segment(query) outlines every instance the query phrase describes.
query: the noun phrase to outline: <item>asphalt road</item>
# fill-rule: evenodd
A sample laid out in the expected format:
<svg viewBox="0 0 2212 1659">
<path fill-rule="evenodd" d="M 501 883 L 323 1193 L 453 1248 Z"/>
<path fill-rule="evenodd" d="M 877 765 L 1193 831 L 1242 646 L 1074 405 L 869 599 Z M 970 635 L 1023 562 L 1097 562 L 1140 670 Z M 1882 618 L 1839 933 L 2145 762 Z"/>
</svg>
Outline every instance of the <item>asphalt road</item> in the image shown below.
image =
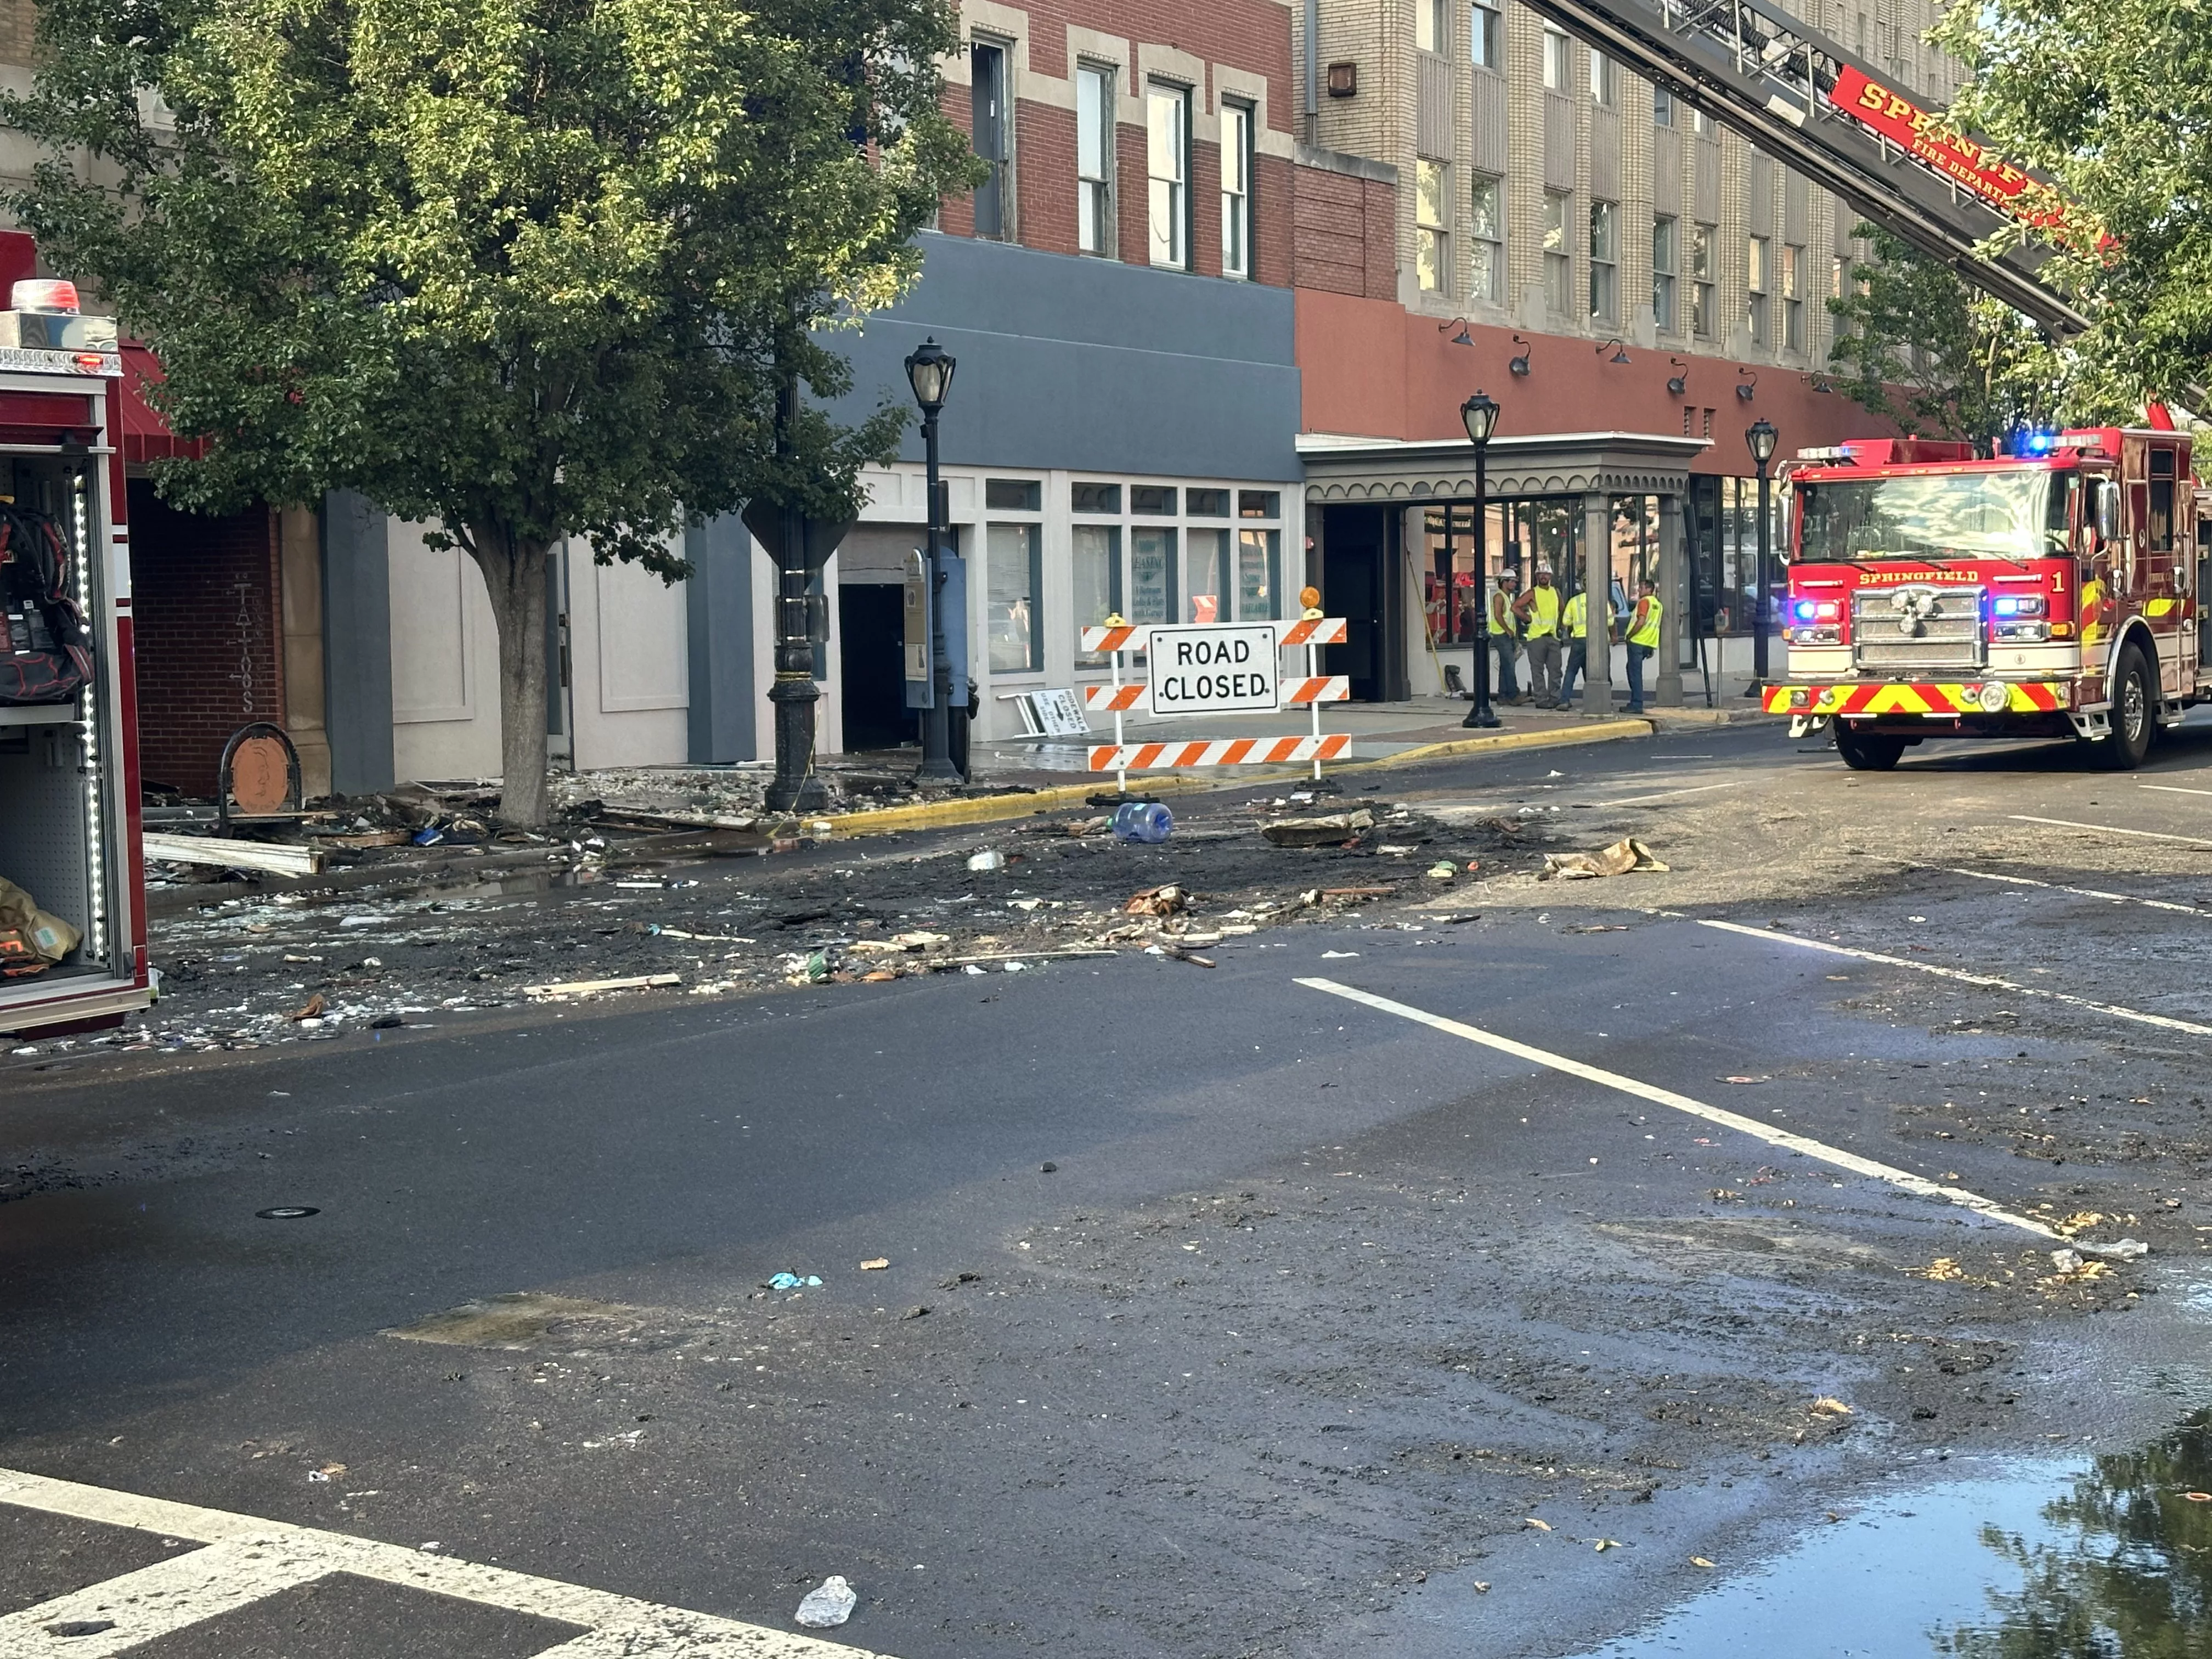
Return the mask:
<svg viewBox="0 0 2212 1659">
<path fill-rule="evenodd" d="M 34 1190 L 0 1206 L 0 1468 L 390 1544 L 781 1631 L 808 1585 L 844 1574 L 860 1608 L 835 1639 L 898 1656 L 1575 1654 L 1776 1548 L 1881 1479 L 1960 1454 L 2148 1435 L 2211 1394 L 2192 1296 L 2203 1275 L 2204 972 L 2212 929 L 2212 732 L 2180 734 L 2136 777 L 2088 775 L 2066 749 L 1935 747 L 1889 776 L 1863 777 L 1761 726 L 1389 775 L 1388 791 L 1443 817 L 1510 813 L 1650 840 L 1674 871 L 1574 884 L 1518 879 L 1224 941 L 1213 970 L 1146 956 L 404 1031 L 132 1070 L 127 1059 L 0 1073 L 0 1135 Z M 590 1626 L 557 1602 L 315 1568 L 132 1650 L 168 1656 L 537 1652 Z M 66 1520 L 0 1487 L 0 1653 L 93 1650 L 5 1616 L 192 1553 L 189 1516 Z M 1971 1192 L 2029 1221 L 2152 1243 L 2147 1261 L 2060 1275 L 2047 1237 L 1830 1162 L 1822 1147 Z M 1324 980 L 1649 1086 L 1638 1094 L 1303 982 Z M 1810 1154 L 1698 1115 L 1681 1102 L 1743 1115 L 1816 1144 Z M 700 1638 L 588 1652 L 737 1652 Z"/>
</svg>

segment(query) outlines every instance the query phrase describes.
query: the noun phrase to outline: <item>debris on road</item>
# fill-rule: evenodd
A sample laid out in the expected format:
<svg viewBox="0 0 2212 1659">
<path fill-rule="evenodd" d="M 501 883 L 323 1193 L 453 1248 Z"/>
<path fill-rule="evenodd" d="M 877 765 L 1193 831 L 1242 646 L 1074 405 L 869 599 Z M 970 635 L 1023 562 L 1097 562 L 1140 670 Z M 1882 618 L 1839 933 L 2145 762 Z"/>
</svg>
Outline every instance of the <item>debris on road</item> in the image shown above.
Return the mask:
<svg viewBox="0 0 2212 1659">
<path fill-rule="evenodd" d="M 1212 969 L 1218 965 L 1214 961 L 1170 944 L 1156 944 L 1147 947 L 1147 953 L 1185 962 L 1204 968 Z"/>
<path fill-rule="evenodd" d="M 540 998 L 593 994 L 609 992 L 672 987 L 682 984 L 682 976 L 675 974 L 658 974 L 610 979 L 569 981 L 526 986 L 523 988 L 526 995 Z"/>
<path fill-rule="evenodd" d="M 1635 837 L 1624 837 L 1594 854 L 1578 853 L 1546 854 L 1540 879 L 1573 879 L 1616 876 L 1633 872 L 1667 872 L 1670 867 L 1653 855 L 1646 845 Z"/>
<path fill-rule="evenodd" d="M 833 1628 L 844 1625 L 857 1605 L 857 1595 L 843 1576 L 832 1576 L 802 1598 L 795 1615 L 798 1623 L 810 1628 Z"/>
<path fill-rule="evenodd" d="M 1156 846 L 1169 841 L 1176 823 L 1170 809 L 1158 802 L 1132 802 L 1117 806 L 1109 819 L 1111 832 L 1118 842 Z"/>
<path fill-rule="evenodd" d="M 1814 1401 L 1808 1409 L 1816 1415 L 1842 1417 L 1854 1415 L 1854 1411 L 1850 1406 L 1832 1396 L 1820 1396 Z"/>
<path fill-rule="evenodd" d="M 148 830 L 143 834 L 143 858 L 163 862 L 253 871 L 293 877 L 312 876 L 321 872 L 324 856 L 317 848 L 206 836 L 175 835 Z"/>
<path fill-rule="evenodd" d="M 1181 884 L 1167 884 L 1142 890 L 1133 896 L 1123 907 L 1124 915 L 1170 917 L 1184 909 L 1187 902 L 1185 892 Z"/>
<path fill-rule="evenodd" d="M 810 1275 L 803 1277 L 786 1271 L 775 1273 L 767 1283 L 767 1288 L 780 1291 L 788 1291 L 804 1288 L 819 1287 L 823 1282 L 820 1276 Z"/>
<path fill-rule="evenodd" d="M 1429 878 L 1448 881 L 1455 879 L 1457 872 L 1455 866 L 1449 860 L 1441 860 L 1432 864 L 1425 872 Z"/>
<path fill-rule="evenodd" d="M 861 1271 L 886 1270 L 891 1264 L 887 1257 L 878 1257 L 860 1262 L 860 1267 Z"/>
<path fill-rule="evenodd" d="M 932 1310 L 926 1305 L 917 1304 L 908 1308 L 900 1317 L 903 1320 L 912 1320 L 927 1316 Z"/>
<path fill-rule="evenodd" d="M 326 1001 L 322 994 L 317 992 L 300 1008 L 289 1017 L 295 1021 L 301 1021 L 319 1017 L 325 1012 Z"/>
<path fill-rule="evenodd" d="M 1311 848 L 1337 845 L 1364 836 L 1376 822 L 1372 812 L 1364 808 L 1350 813 L 1275 820 L 1261 825 L 1261 835 L 1273 846 L 1290 848 Z"/>
<path fill-rule="evenodd" d="M 2069 1248 L 2051 1251 L 2050 1257 L 2054 1268 L 2060 1275 L 2069 1275 L 2078 1273 L 2084 1265 L 2084 1258 L 2077 1250 Z"/>
<path fill-rule="evenodd" d="M 986 849 L 972 855 L 967 860 L 966 866 L 970 872 L 995 872 L 1006 868 L 1006 861 L 1005 854 L 994 849 Z"/>
<path fill-rule="evenodd" d="M 1689 1565 L 1705 1569 L 1712 1569 L 1716 1564 L 1710 1559 L 1698 1555 L 1694 1555 L 1689 1558 Z"/>
</svg>

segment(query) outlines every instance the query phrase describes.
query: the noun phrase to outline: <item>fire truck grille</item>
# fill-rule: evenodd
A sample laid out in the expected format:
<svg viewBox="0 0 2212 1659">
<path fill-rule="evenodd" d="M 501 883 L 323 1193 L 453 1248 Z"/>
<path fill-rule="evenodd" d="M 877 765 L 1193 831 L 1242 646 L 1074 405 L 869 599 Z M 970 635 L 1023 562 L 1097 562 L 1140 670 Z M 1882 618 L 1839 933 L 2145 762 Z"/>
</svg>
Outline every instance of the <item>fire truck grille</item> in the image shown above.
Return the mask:
<svg viewBox="0 0 2212 1659">
<path fill-rule="evenodd" d="M 1853 597 L 1854 663 L 1862 669 L 1886 671 L 1973 669 L 1985 663 L 1983 596 L 1980 589 L 1917 586 L 1902 589 L 1863 591 Z"/>
</svg>

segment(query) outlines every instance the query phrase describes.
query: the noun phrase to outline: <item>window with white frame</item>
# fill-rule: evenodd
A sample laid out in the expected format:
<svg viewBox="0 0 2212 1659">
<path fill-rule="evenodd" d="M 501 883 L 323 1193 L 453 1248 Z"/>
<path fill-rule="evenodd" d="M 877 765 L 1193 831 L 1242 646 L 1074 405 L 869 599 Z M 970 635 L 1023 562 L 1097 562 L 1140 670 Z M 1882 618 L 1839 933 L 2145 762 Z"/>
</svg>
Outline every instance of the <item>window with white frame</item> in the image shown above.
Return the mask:
<svg viewBox="0 0 2212 1659">
<path fill-rule="evenodd" d="M 1703 223 L 1693 226 L 1690 252 L 1690 274 L 1692 283 L 1692 332 L 1698 338 L 1714 339 L 1717 328 L 1716 226 Z"/>
<path fill-rule="evenodd" d="M 1042 672 L 1044 665 L 1042 605 L 1042 528 L 1038 523 L 992 523 L 987 526 L 985 628 L 989 669 L 994 674 Z"/>
<path fill-rule="evenodd" d="M 1805 349 L 1806 324 L 1802 276 L 1805 249 L 1796 245 L 1785 244 L 1781 250 L 1780 281 L 1784 319 L 1784 344 L 1790 351 L 1801 352 Z"/>
<path fill-rule="evenodd" d="M 1678 221 L 1672 216 L 1660 216 L 1654 218 L 1652 234 L 1653 308 L 1656 328 L 1662 332 L 1674 333 L 1679 326 L 1676 286 L 1679 266 Z"/>
<path fill-rule="evenodd" d="M 1746 267 L 1747 295 L 1746 319 L 1753 340 L 1763 344 L 1770 340 L 1769 292 L 1772 276 L 1771 240 L 1766 237 L 1753 236 L 1747 239 Z"/>
<path fill-rule="evenodd" d="M 1071 579 L 1079 667 L 1106 667 L 1105 655 L 1081 652 L 1079 630 L 1120 615 L 1126 622 L 1202 623 L 1273 620 L 1285 615 L 1282 583 L 1282 489 L 1079 480 L 1071 485 Z M 1002 630 L 998 569 L 990 570 L 994 637 L 1012 632 L 1010 620 Z M 1003 616 L 1011 619 L 1016 602 L 1009 576 Z M 1006 538 L 1009 570 L 1017 568 L 1015 545 Z"/>
<path fill-rule="evenodd" d="M 1671 128 L 1675 125 L 1674 94 L 1666 85 L 1655 82 L 1653 86 L 1653 117 L 1655 127 Z"/>
<path fill-rule="evenodd" d="M 1618 238 L 1618 206 L 1611 202 L 1597 201 L 1590 204 L 1589 313 L 1591 321 L 1610 326 L 1617 321 L 1619 263 Z"/>
<path fill-rule="evenodd" d="M 1600 106 L 1610 106 L 1614 103 L 1617 91 L 1617 69 L 1613 60 L 1602 52 L 1592 48 L 1588 54 L 1588 76 L 1589 91 L 1593 102 Z"/>
<path fill-rule="evenodd" d="M 1110 257 L 1115 253 L 1115 229 L 1114 175 L 1115 119 L 1115 71 L 1112 66 L 1079 63 L 1077 71 L 1079 208 L 1079 248 L 1083 253 Z"/>
<path fill-rule="evenodd" d="M 1542 77 L 1545 89 L 1566 94 L 1572 89 L 1570 38 L 1553 26 L 1546 24 L 1542 37 Z"/>
<path fill-rule="evenodd" d="M 1224 277 L 1249 278 L 1253 271 L 1253 209 L 1254 107 L 1248 104 L 1225 100 L 1221 106 L 1219 151 L 1222 183 L 1222 270 Z"/>
<path fill-rule="evenodd" d="M 1570 320 L 1574 314 L 1569 231 L 1571 197 L 1567 192 L 1547 190 L 1543 195 L 1542 256 L 1547 308 L 1554 319 Z"/>
<path fill-rule="evenodd" d="M 1190 93 L 1187 88 L 1154 81 L 1146 88 L 1149 258 L 1154 266 L 1188 270 L 1189 264 Z"/>
<path fill-rule="evenodd" d="M 1472 180 L 1469 225 L 1473 267 L 1469 298 L 1499 302 L 1504 299 L 1504 222 L 1501 179 L 1478 175 Z"/>
<path fill-rule="evenodd" d="M 1472 61 L 1478 67 L 1502 70 L 1504 46 L 1501 15 L 1494 7 L 1478 0 L 1470 9 L 1469 46 Z"/>
<path fill-rule="evenodd" d="M 1416 161 L 1417 273 L 1419 288 L 1425 291 L 1443 292 L 1448 290 L 1449 252 L 1449 166 L 1424 159 Z"/>
</svg>

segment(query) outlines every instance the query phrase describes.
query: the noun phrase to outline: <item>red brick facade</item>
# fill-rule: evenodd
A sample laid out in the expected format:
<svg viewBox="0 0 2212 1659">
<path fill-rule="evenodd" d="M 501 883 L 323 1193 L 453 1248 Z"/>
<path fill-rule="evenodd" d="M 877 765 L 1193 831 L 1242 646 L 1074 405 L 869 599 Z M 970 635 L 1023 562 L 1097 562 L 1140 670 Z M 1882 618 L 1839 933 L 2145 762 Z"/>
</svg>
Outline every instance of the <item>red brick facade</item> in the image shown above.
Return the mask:
<svg viewBox="0 0 2212 1659">
<path fill-rule="evenodd" d="M 274 514 L 262 507 L 218 519 L 179 512 L 161 502 L 149 483 L 132 481 L 130 497 L 142 775 L 150 783 L 168 784 L 195 796 L 213 796 L 222 752 L 230 735 L 258 720 L 283 724 L 279 550 Z"/>
<path fill-rule="evenodd" d="M 1395 186 L 1377 179 L 1303 166 L 1296 168 L 1293 280 L 1297 287 L 1368 299 L 1395 299 Z"/>
</svg>

